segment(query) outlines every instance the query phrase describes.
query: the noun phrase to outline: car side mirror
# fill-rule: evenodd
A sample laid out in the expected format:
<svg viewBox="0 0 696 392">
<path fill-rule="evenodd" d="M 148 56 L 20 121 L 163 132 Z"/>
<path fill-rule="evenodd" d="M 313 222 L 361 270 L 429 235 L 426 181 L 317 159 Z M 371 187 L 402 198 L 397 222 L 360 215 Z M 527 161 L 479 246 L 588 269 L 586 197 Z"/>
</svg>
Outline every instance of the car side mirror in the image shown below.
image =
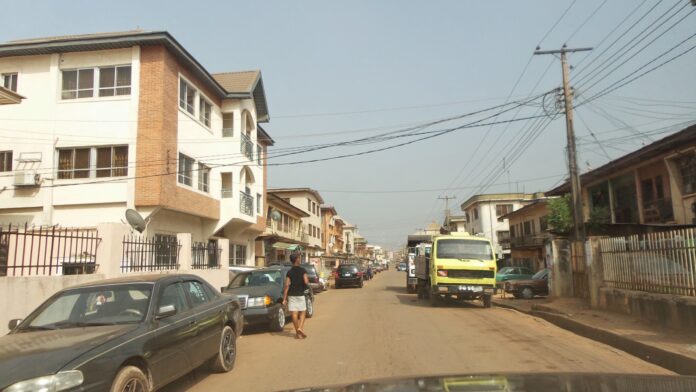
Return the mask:
<svg viewBox="0 0 696 392">
<path fill-rule="evenodd" d="M 166 305 L 160 307 L 156 315 L 156 319 L 162 319 L 173 316 L 177 313 L 177 308 L 173 305 Z"/>
<path fill-rule="evenodd" d="M 22 321 L 22 319 L 13 319 L 8 322 L 8 328 L 10 331 L 15 329 Z"/>
</svg>

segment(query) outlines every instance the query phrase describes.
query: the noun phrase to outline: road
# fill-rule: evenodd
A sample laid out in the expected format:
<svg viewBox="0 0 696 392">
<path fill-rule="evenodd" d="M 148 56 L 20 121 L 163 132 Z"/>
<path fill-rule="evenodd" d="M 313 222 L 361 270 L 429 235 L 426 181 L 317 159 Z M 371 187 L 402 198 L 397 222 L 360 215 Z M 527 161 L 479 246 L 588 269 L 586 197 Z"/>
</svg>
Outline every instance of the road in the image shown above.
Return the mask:
<svg viewBox="0 0 696 392">
<path fill-rule="evenodd" d="M 483 309 L 478 303 L 432 308 L 404 290 L 404 273 L 391 270 L 380 274 L 361 289 L 334 289 L 317 295 L 315 305 L 316 315 L 306 323 L 305 330 L 309 337 L 305 340 L 295 340 L 290 323 L 282 333 L 272 333 L 260 328 L 249 330 L 238 340 L 238 354 L 235 369 L 227 374 L 211 374 L 202 369 L 192 372 L 166 387 L 165 391 L 271 391 L 312 386 L 332 385 L 369 379 L 402 376 L 497 372 L 593 372 L 670 374 L 670 372 L 613 348 L 573 334 L 537 318 L 502 308 Z"/>
</svg>

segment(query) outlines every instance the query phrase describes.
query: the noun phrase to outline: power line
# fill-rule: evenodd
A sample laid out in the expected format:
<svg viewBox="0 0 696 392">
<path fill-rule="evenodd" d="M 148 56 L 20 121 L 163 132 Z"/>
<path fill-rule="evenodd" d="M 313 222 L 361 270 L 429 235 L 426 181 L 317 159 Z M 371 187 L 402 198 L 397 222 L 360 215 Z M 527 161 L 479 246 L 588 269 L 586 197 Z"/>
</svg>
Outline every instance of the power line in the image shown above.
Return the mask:
<svg viewBox="0 0 696 392">
<path fill-rule="evenodd" d="M 595 16 L 600 9 L 604 7 L 604 6 L 608 1 L 609 0 L 604 0 L 585 20 L 570 36 L 566 41 L 567 43 Z"/>
<path fill-rule="evenodd" d="M 596 136 L 595 134 L 589 126 L 579 114 L 578 110 L 577 115 L 577 116 L 588 131 L 590 134 L 602 151 L 605 157 L 609 160 L 611 160 L 611 158 L 602 144 Z"/>
</svg>

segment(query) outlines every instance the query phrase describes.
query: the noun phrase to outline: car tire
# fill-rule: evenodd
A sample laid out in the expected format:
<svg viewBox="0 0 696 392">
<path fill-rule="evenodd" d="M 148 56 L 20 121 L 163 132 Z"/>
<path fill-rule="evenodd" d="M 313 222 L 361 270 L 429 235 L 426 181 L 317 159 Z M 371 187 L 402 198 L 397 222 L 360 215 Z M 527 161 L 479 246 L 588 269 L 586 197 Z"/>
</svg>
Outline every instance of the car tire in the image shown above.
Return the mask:
<svg viewBox="0 0 696 392">
<path fill-rule="evenodd" d="M 126 366 L 119 370 L 113 382 L 110 391 L 113 392 L 122 392 L 136 390 L 150 391 L 150 385 L 148 377 L 144 374 L 142 370 L 134 366 Z"/>
<path fill-rule="evenodd" d="M 306 301 L 306 310 L 305 317 L 308 318 L 312 318 L 314 314 L 313 304 L 313 300 L 310 300 L 312 299 L 306 297 L 305 299 Z"/>
<path fill-rule="evenodd" d="M 521 297 L 525 299 L 532 299 L 534 295 L 533 291 L 532 290 L 530 287 L 526 287 L 522 289 L 521 293 Z"/>
<path fill-rule="evenodd" d="M 491 308 L 492 306 L 492 296 L 490 295 L 483 295 L 482 299 L 484 308 Z"/>
<path fill-rule="evenodd" d="M 279 332 L 283 330 L 286 322 L 286 317 L 284 309 L 282 305 L 278 305 L 278 309 L 270 322 L 269 327 L 270 331 Z"/>
<path fill-rule="evenodd" d="M 229 325 L 225 325 L 221 332 L 218 352 L 212 360 L 211 366 L 211 370 L 216 373 L 223 373 L 231 371 L 233 369 L 236 358 L 236 336 L 234 330 Z"/>
</svg>

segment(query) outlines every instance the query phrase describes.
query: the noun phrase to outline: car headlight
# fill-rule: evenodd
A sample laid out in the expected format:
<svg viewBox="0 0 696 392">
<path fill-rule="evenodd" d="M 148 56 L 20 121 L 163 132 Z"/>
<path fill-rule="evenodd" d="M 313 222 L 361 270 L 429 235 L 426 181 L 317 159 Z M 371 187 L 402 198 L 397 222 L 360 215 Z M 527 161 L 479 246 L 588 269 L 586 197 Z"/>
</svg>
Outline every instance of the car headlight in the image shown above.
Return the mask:
<svg viewBox="0 0 696 392">
<path fill-rule="evenodd" d="M 82 372 L 77 370 L 59 372 L 54 375 L 45 376 L 27 380 L 16 383 L 4 389 L 3 392 L 37 391 L 46 392 L 56 392 L 61 391 L 81 385 L 84 380 Z"/>
<path fill-rule="evenodd" d="M 271 297 L 266 295 L 267 296 L 249 298 L 248 301 L 247 306 L 250 307 L 265 307 L 271 305 L 272 302 Z"/>
</svg>

